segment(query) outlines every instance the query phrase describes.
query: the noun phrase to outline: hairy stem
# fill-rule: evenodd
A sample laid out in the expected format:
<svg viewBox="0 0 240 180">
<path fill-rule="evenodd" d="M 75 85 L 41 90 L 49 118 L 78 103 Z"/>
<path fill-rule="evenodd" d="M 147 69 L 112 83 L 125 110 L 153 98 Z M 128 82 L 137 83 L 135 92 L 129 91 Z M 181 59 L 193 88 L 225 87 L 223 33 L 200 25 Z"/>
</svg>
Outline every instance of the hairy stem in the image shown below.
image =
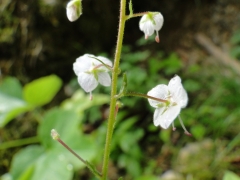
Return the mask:
<svg viewBox="0 0 240 180">
<path fill-rule="evenodd" d="M 111 144 L 114 127 L 115 119 L 116 100 L 115 96 L 117 93 L 117 88 L 118 72 L 121 55 L 122 47 L 124 32 L 126 17 L 125 13 L 126 5 L 126 0 L 121 0 L 120 7 L 120 16 L 118 34 L 116 51 L 115 52 L 114 65 L 112 73 L 111 98 L 109 116 L 107 128 L 106 141 L 104 153 L 103 165 L 102 170 L 102 180 L 106 180 L 107 178 L 108 168 L 110 155 L 111 149 Z"/>
</svg>

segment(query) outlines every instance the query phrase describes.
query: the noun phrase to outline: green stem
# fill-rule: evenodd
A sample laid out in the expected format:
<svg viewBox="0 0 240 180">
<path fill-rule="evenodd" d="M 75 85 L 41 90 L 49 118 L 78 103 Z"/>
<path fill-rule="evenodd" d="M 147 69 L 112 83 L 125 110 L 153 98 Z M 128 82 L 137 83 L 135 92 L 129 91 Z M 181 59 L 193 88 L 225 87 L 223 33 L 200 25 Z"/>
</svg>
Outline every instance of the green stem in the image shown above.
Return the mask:
<svg viewBox="0 0 240 180">
<path fill-rule="evenodd" d="M 21 146 L 35 143 L 39 143 L 39 139 L 36 135 L 35 137 L 32 137 L 23 139 L 15 140 L 8 142 L 7 142 L 0 144 L 0 149 L 5 149 Z"/>
<path fill-rule="evenodd" d="M 70 152 L 76 157 L 83 163 L 87 166 L 94 175 L 100 179 L 101 179 L 101 174 L 87 161 L 86 161 L 82 158 L 74 151 L 66 144 L 59 138 L 59 137 L 55 139 L 62 145 Z"/>
<path fill-rule="evenodd" d="M 128 20 L 135 17 L 139 17 L 144 15 L 148 13 L 149 12 L 143 12 L 141 13 L 137 13 L 130 15 L 126 16 L 126 20 Z"/>
<path fill-rule="evenodd" d="M 117 88 L 118 72 L 121 55 L 122 47 L 124 32 L 126 17 L 125 13 L 126 7 L 126 0 L 121 0 L 120 9 L 120 15 L 119 26 L 117 44 L 115 55 L 113 71 L 112 72 L 112 78 L 111 93 L 111 97 L 109 115 L 108 123 L 107 127 L 106 142 L 105 146 L 103 163 L 102 172 L 102 180 L 106 180 L 107 178 L 109 160 L 111 148 L 111 142 L 114 128 L 115 118 L 116 100 L 115 96 L 117 93 Z"/>
<path fill-rule="evenodd" d="M 149 99 L 155 100 L 159 102 L 163 102 L 166 103 L 169 101 L 161 99 L 154 97 L 144 94 L 133 92 L 127 92 L 123 94 L 125 95 L 123 96 L 132 96 L 141 97 Z"/>
</svg>

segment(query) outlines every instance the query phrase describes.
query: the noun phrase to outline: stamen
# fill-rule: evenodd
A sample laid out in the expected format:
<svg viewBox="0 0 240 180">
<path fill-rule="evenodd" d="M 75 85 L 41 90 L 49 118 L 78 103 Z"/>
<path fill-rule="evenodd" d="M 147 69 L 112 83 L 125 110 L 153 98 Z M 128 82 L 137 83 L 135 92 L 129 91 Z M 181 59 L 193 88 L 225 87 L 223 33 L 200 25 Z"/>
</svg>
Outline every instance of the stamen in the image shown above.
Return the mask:
<svg viewBox="0 0 240 180">
<path fill-rule="evenodd" d="M 90 100 L 91 102 L 93 98 L 92 93 L 93 92 L 90 92 Z"/>
<path fill-rule="evenodd" d="M 156 31 L 156 35 L 157 34 L 155 38 L 155 40 L 158 44 L 160 41 L 160 37 L 159 39 L 158 31 Z"/>
<path fill-rule="evenodd" d="M 176 129 L 175 125 L 174 127 L 174 121 L 172 124 L 172 130 L 175 131 Z"/>
<path fill-rule="evenodd" d="M 156 42 L 159 43 L 160 43 L 160 39 L 159 36 L 156 36 L 155 39 Z"/>
<path fill-rule="evenodd" d="M 186 135 L 191 136 L 192 136 L 192 134 L 188 132 L 184 125 L 182 120 L 179 114 L 178 117 L 181 125 L 184 130 Z"/>
</svg>

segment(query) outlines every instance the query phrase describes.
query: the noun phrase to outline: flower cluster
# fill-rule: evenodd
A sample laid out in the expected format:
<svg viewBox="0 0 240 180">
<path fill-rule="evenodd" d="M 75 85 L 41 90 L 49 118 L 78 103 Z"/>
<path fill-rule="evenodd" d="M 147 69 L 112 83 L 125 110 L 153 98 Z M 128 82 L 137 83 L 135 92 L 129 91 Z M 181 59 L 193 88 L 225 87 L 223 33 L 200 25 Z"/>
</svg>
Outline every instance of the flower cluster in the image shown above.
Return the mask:
<svg viewBox="0 0 240 180">
<path fill-rule="evenodd" d="M 150 105 L 156 108 L 154 115 L 154 126 L 160 126 L 166 130 L 172 123 L 174 129 L 173 121 L 178 116 L 181 124 L 186 133 L 190 135 L 190 133 L 185 128 L 179 115 L 182 108 L 186 107 L 188 101 L 188 97 L 186 92 L 184 88 L 181 83 L 181 78 L 178 76 L 176 76 L 170 80 L 168 85 L 160 84 L 155 87 L 149 91 L 147 95 Z M 85 91 L 90 93 L 90 97 L 92 98 L 91 92 L 96 88 L 99 83 L 104 86 L 111 86 L 111 79 L 108 73 L 112 66 L 112 62 L 108 59 L 104 57 L 100 56 L 97 57 L 90 54 L 86 54 L 76 59 L 76 61 L 73 65 L 74 71 L 78 78 L 78 81 L 80 85 Z M 140 30 L 144 32 L 146 40 L 150 36 L 155 32 L 156 36 L 155 38 L 156 42 L 160 42 L 158 31 L 162 28 L 164 20 L 162 14 L 159 12 L 147 12 L 141 17 L 139 24 Z M 67 6 L 67 16 L 70 21 L 76 21 L 82 13 L 81 0 L 71 0 Z"/>
<path fill-rule="evenodd" d="M 99 83 L 104 86 L 110 86 L 111 84 L 111 79 L 109 74 L 108 73 L 112 66 L 112 62 L 108 59 L 104 57 L 100 56 L 95 56 L 90 54 L 86 54 L 76 59 L 76 61 L 73 65 L 73 69 L 78 78 L 78 81 L 80 85 L 86 92 L 90 92 L 90 94 L 97 87 L 98 83 Z"/>
</svg>

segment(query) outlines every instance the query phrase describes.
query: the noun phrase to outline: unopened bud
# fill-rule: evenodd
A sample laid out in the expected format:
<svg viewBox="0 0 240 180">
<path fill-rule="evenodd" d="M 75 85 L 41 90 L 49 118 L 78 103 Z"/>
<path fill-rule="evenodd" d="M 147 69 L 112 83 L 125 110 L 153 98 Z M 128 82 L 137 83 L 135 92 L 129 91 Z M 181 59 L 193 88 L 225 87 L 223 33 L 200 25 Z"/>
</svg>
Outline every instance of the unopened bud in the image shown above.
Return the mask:
<svg viewBox="0 0 240 180">
<path fill-rule="evenodd" d="M 72 22 L 77 20 L 80 16 L 82 13 L 82 7 L 81 0 L 70 0 L 72 1 L 68 2 L 66 9 L 67 16 L 69 20 L 70 21 Z"/>
</svg>

